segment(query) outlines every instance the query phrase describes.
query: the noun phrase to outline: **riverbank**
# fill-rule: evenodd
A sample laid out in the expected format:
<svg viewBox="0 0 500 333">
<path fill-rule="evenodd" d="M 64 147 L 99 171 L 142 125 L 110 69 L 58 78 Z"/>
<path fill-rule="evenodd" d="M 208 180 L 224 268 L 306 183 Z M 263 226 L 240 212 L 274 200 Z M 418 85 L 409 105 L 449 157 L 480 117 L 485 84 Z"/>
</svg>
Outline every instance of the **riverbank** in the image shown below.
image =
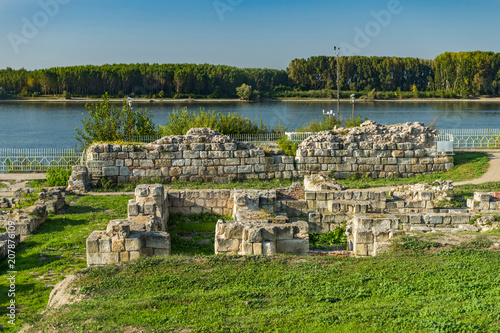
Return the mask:
<svg viewBox="0 0 500 333">
<path fill-rule="evenodd" d="M 241 103 L 278 102 L 305 102 L 309 103 L 314 102 L 322 103 L 329 102 L 335 103 L 337 99 L 265 99 L 258 101 L 246 101 L 238 99 L 160 99 L 138 98 L 133 98 L 134 103 L 160 103 L 164 104 L 203 103 Z M 500 97 L 477 97 L 479 98 L 457 99 L 435 99 L 431 98 L 411 99 L 356 99 L 356 103 L 371 103 L 386 102 L 419 103 L 442 102 L 489 102 L 500 103 Z M 0 103 L 94 103 L 100 100 L 97 98 L 75 98 L 69 99 L 59 98 L 29 98 L 25 99 L 14 99 L 0 100 Z M 110 101 L 116 103 L 123 102 L 123 99 L 115 98 L 111 98 Z M 339 99 L 343 103 L 350 102 L 350 99 Z"/>
</svg>

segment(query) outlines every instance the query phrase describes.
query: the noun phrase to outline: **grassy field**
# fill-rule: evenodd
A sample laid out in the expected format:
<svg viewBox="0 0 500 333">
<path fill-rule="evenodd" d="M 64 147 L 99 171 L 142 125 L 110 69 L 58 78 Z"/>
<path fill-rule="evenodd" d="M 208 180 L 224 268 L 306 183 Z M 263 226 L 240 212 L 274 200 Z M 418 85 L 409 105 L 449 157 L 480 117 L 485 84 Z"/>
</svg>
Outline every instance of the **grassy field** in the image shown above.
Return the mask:
<svg viewBox="0 0 500 333">
<path fill-rule="evenodd" d="M 111 219 L 126 218 L 127 201 L 131 198 L 126 196 L 106 197 L 95 197 L 87 196 L 81 198 L 69 197 L 68 200 L 76 200 L 75 205 L 62 214 L 49 216 L 49 220 L 38 228 L 27 240 L 19 244 L 16 250 L 15 270 L 18 272 L 16 278 L 16 303 L 19 307 L 18 323 L 28 320 L 36 313 L 43 310 L 47 304 L 48 298 L 53 286 L 68 274 L 86 267 L 85 248 L 85 240 L 93 230 L 104 230 Z M 15 331 L 11 326 L 7 324 L 6 309 L 9 299 L 7 295 L 7 263 L 4 259 L 0 264 L 0 319 L 7 332 Z"/>
<path fill-rule="evenodd" d="M 500 330 L 500 278 L 498 274 L 500 263 L 500 253 L 466 249 L 425 254 L 418 250 L 421 246 L 411 244 L 417 251 L 405 250 L 376 258 L 358 259 L 348 258 L 279 256 L 274 258 L 211 256 L 187 257 L 177 256 L 147 259 L 122 265 L 88 269 L 83 272 L 78 282 L 88 300 L 49 313 L 32 315 L 30 319 L 34 326 L 30 332 L 92 332 L 354 332 L 496 332 Z"/>
<path fill-rule="evenodd" d="M 407 178 L 399 178 L 379 179 L 352 177 L 346 180 L 339 180 L 340 183 L 351 188 L 364 188 L 379 187 L 404 184 L 425 183 L 432 182 L 439 179 L 444 180 L 450 180 L 456 182 L 480 178 L 487 170 L 489 165 L 489 159 L 485 153 L 479 152 L 473 152 L 469 153 L 457 153 L 455 156 L 455 165 L 453 169 L 447 172 L 441 172 L 430 175 L 425 175 Z"/>
</svg>

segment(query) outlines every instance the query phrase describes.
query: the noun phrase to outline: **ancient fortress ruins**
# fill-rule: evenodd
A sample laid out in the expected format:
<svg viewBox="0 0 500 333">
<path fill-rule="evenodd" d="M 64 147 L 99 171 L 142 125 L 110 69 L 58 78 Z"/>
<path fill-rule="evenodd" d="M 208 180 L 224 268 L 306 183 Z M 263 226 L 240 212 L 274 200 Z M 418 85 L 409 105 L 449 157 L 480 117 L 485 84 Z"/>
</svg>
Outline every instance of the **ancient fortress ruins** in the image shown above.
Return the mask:
<svg viewBox="0 0 500 333">
<path fill-rule="evenodd" d="M 438 155 L 435 148 L 436 132 L 420 123 L 386 126 L 367 121 L 358 128 L 348 129 L 338 128 L 311 136 L 300 144 L 296 156 L 287 156 L 276 150 L 268 151 L 246 143 L 241 143 L 210 129 L 192 129 L 186 135 L 165 137 L 151 144 L 132 146 L 105 144 L 92 146 L 88 151 L 89 166 L 74 166 L 67 190 L 84 193 L 103 179 L 107 182 L 129 182 L 149 178 L 164 183 L 175 181 L 211 181 L 219 183 L 256 178 L 266 180 L 275 178 L 304 179 L 304 185 L 295 182 L 291 187 L 271 190 L 174 190 L 162 185 L 138 185 L 134 198 L 128 202 L 128 219 L 111 221 L 106 230 L 93 232 L 87 240 L 87 265 L 99 265 L 131 260 L 145 256 L 170 254 L 171 240 L 168 231 L 168 219 L 171 214 L 215 213 L 224 216 L 232 216 L 230 220 L 219 220 L 215 232 L 215 254 L 270 255 L 281 253 L 309 255 L 309 234 L 314 233 L 326 233 L 345 225 L 348 238 L 348 250 L 358 256 L 373 256 L 389 251 L 396 236 L 426 232 L 486 231 L 498 226 L 494 215 L 500 213 L 500 201 L 497 193 L 477 193 L 467 203 L 467 208 L 449 208 L 449 203 L 453 197 L 453 184 L 449 182 L 400 186 L 388 191 L 348 190 L 333 180 L 353 176 L 377 178 L 406 177 L 449 170 L 453 167 L 453 157 Z"/>
</svg>

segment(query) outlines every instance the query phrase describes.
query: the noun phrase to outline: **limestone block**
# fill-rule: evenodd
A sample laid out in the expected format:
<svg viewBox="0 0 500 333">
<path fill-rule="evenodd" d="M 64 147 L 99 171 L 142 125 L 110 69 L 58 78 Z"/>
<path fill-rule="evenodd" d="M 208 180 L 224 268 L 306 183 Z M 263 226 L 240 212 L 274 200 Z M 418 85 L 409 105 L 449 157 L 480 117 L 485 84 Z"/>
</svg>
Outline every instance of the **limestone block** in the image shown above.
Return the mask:
<svg viewBox="0 0 500 333">
<path fill-rule="evenodd" d="M 125 262 L 130 260 L 130 256 L 129 252 L 123 252 L 119 253 L 119 258 L 120 262 Z"/>
<path fill-rule="evenodd" d="M 118 167 L 103 167 L 102 172 L 103 172 L 103 176 L 119 176 L 120 174 L 120 168 Z"/>
<path fill-rule="evenodd" d="M 356 243 L 363 244 L 372 244 L 374 240 L 374 236 L 372 232 L 370 231 L 362 231 L 356 230 L 354 234 L 354 236 Z"/>
<path fill-rule="evenodd" d="M 274 242 L 268 241 L 262 243 L 262 254 L 268 256 L 270 256 L 276 254 L 276 245 Z"/>
<path fill-rule="evenodd" d="M 123 239 L 121 239 L 115 236 L 111 239 L 112 243 L 112 247 L 111 248 L 112 252 L 120 252 L 125 250 L 125 240 Z"/>
<path fill-rule="evenodd" d="M 475 192 L 474 195 L 474 199 L 475 201 L 484 202 L 488 202 L 488 204 L 491 200 L 491 195 L 487 193 Z"/>
<path fill-rule="evenodd" d="M 392 243 L 390 242 L 378 242 L 380 243 L 375 243 L 373 249 L 373 256 L 376 256 L 380 254 L 390 252 L 392 248 Z"/>
<path fill-rule="evenodd" d="M 298 255 L 307 255 L 309 252 L 309 242 L 308 240 L 298 239 L 292 239 L 288 240 L 277 240 L 276 243 L 276 252 L 279 253 L 286 253 Z"/>
<path fill-rule="evenodd" d="M 257 243 L 262 242 L 261 228 L 245 228 L 243 234 L 243 240 L 252 243 Z"/>
<path fill-rule="evenodd" d="M 253 254 L 256 255 L 263 255 L 263 244 L 261 243 L 253 243 Z"/>
<path fill-rule="evenodd" d="M 145 245 L 147 248 L 164 249 L 170 249 L 170 236 L 168 233 L 159 231 L 149 231 L 143 234 L 143 236 L 145 240 Z"/>
<path fill-rule="evenodd" d="M 226 239 L 216 238 L 215 241 L 215 253 L 238 253 L 240 249 L 240 240 L 238 239 Z"/>
<path fill-rule="evenodd" d="M 452 224 L 469 224 L 470 220 L 470 215 L 466 214 L 461 214 L 459 215 L 452 215 Z"/>
<path fill-rule="evenodd" d="M 87 253 L 98 253 L 99 251 L 99 240 L 103 232 L 99 231 L 95 231 L 87 238 L 86 243 L 86 249 Z"/>
<path fill-rule="evenodd" d="M 170 249 L 160 249 L 154 248 L 153 255 L 158 256 L 170 255 L 171 253 L 170 254 Z"/>
<path fill-rule="evenodd" d="M 263 239 L 264 243 L 268 242 L 272 242 L 276 240 L 276 238 L 275 229 L 272 227 L 264 227 L 266 228 L 262 228 L 261 233 L 262 241 Z"/>
<path fill-rule="evenodd" d="M 107 253 L 112 252 L 112 239 L 109 237 L 105 235 L 100 236 L 102 237 L 99 241 L 99 252 L 103 253 Z"/>
<path fill-rule="evenodd" d="M 145 243 L 143 237 L 142 238 L 143 234 L 142 232 L 134 232 L 136 233 L 131 233 L 128 238 L 125 239 L 125 250 L 128 251 L 140 251 L 141 248 L 145 247 Z"/>
<path fill-rule="evenodd" d="M 129 251 L 129 260 L 136 260 L 140 258 L 140 251 Z"/>
</svg>

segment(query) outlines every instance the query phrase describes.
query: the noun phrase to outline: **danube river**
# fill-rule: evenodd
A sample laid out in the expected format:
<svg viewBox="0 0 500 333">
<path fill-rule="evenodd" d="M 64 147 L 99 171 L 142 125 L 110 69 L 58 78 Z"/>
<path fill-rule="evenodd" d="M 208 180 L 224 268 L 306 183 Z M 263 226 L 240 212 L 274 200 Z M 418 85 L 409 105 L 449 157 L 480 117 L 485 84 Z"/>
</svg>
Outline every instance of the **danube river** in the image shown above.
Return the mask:
<svg viewBox="0 0 500 333">
<path fill-rule="evenodd" d="M 42 103 L 9 102 L 0 104 L 0 148 L 70 148 L 75 146 L 75 127 L 81 127 L 81 119 L 88 114 L 83 103 Z M 436 127 L 445 129 L 466 128 L 500 128 L 500 102 L 454 102 L 402 102 L 391 101 L 387 102 L 359 102 L 355 104 L 355 114 L 383 124 L 389 124 L 420 121 L 428 125 L 437 117 Z M 251 119 L 262 119 L 265 125 L 274 126 L 280 122 L 292 130 L 310 121 L 320 118 L 323 110 L 336 110 L 336 102 L 276 102 L 254 103 L 228 102 L 206 102 L 199 101 L 192 103 L 135 103 L 134 108 L 146 107 L 153 112 L 155 124 L 164 124 L 171 110 L 187 106 L 190 111 L 196 111 L 202 108 L 219 112 L 236 112 Z M 344 118 L 351 116 L 352 104 L 344 101 L 341 105 L 341 113 Z"/>
</svg>

